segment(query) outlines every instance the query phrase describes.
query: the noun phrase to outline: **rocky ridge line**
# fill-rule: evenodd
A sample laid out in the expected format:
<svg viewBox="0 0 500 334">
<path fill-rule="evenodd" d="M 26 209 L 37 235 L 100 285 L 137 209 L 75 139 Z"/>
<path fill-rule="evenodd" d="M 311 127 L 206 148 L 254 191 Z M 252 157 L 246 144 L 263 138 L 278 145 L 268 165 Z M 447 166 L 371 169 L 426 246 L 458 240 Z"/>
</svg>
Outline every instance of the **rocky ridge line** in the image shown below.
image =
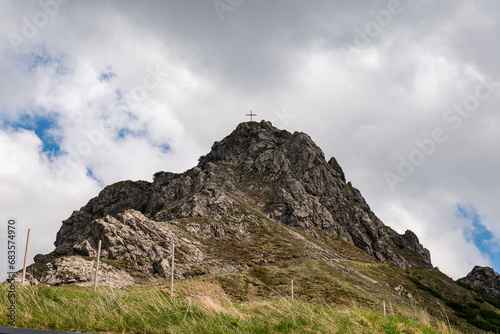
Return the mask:
<svg viewBox="0 0 500 334">
<path fill-rule="evenodd" d="M 229 136 L 214 144 L 210 153 L 200 158 L 198 166 L 180 174 L 165 172 L 155 173 L 153 182 L 139 181 L 122 181 L 104 188 L 98 195 L 64 221 L 57 235 L 54 253 L 36 256 L 35 275 L 41 281 L 54 281 L 56 258 L 78 256 L 89 261 L 96 254 L 97 240 L 103 240 L 103 257 L 109 264 L 129 273 L 139 270 L 144 279 L 167 276 L 169 269 L 168 260 L 172 241 L 179 246 L 179 279 L 198 274 L 236 271 L 249 266 L 301 258 L 342 259 L 340 255 L 320 242 L 326 238 L 338 239 L 353 245 L 382 262 L 392 262 L 401 268 L 431 268 L 430 252 L 420 244 L 416 235 L 410 230 L 401 235 L 382 223 L 371 210 L 358 190 L 346 181 L 341 167 L 333 157 L 327 162 L 322 151 L 307 134 L 276 129 L 271 122 L 243 122 Z M 78 281 L 73 273 L 58 282 Z M 297 234 L 294 230 L 305 231 L 305 235 Z"/>
</svg>

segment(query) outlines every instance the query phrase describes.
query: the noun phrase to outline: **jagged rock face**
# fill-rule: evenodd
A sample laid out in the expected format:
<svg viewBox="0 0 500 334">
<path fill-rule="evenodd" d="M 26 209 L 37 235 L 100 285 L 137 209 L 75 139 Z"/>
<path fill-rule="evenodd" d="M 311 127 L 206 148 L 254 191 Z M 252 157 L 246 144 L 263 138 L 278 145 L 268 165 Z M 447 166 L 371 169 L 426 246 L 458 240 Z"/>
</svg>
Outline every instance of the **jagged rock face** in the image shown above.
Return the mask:
<svg viewBox="0 0 500 334">
<path fill-rule="evenodd" d="M 27 271 L 34 276 L 33 282 L 55 285 L 70 283 L 81 285 L 88 285 L 92 282 L 98 240 L 102 240 L 101 256 L 107 276 L 102 283 L 109 281 L 111 286 L 126 286 L 146 283 L 171 277 L 171 256 L 172 242 L 175 246 L 175 263 L 174 278 L 178 280 L 204 274 L 226 274 L 249 268 L 249 266 L 267 264 L 301 258 L 331 260 L 338 260 L 343 258 L 331 250 L 320 247 L 312 237 L 299 234 L 291 228 L 271 220 L 261 213 L 253 212 L 241 212 L 246 208 L 238 208 L 239 204 L 235 203 L 231 210 L 231 222 L 227 216 L 220 220 L 203 218 L 156 221 L 148 218 L 138 211 L 130 209 L 116 215 L 116 218 L 110 215 L 96 219 L 81 227 L 73 237 L 62 242 L 56 252 L 46 255 L 37 255 L 35 264 Z M 120 280 L 120 274 L 126 274 L 126 279 Z M 67 252 L 63 257 L 59 253 L 63 250 Z M 225 202 L 214 200 L 220 204 Z"/>
<path fill-rule="evenodd" d="M 410 230 L 402 236 L 385 226 L 370 209 L 358 190 L 346 183 L 344 174 L 340 166 L 333 157 L 327 162 L 322 151 L 307 134 L 299 133 L 291 133 L 273 128 L 269 122 L 241 124 L 232 134 L 220 142 L 214 144 L 210 153 L 201 159 L 198 167 L 205 169 L 210 165 L 227 164 L 236 169 L 242 169 L 247 173 L 255 174 L 264 181 L 273 182 L 276 189 L 268 198 L 261 196 L 261 200 L 257 200 L 263 207 L 263 211 L 272 219 L 313 233 L 316 228 L 332 236 L 339 237 L 359 247 L 382 261 L 393 261 L 402 267 L 429 267 L 431 262 L 429 252 L 421 246 L 416 236 Z M 400 249 L 407 248 L 419 255 L 412 259 L 403 256 L 393 246 Z"/>
<path fill-rule="evenodd" d="M 459 280 L 460 281 L 468 285 L 475 291 L 479 294 L 485 296 L 491 296 L 500 299 L 500 274 L 496 273 L 492 268 L 488 267 L 475 266 L 471 272 L 465 277 Z"/>
<path fill-rule="evenodd" d="M 144 181 L 124 181 L 107 187 L 95 198 L 65 221 L 57 235 L 55 251 L 46 257 L 38 257 L 38 263 L 47 263 L 60 256 L 95 256 L 97 240 L 103 240 L 103 257 L 112 261 L 131 261 L 147 275 L 165 276 L 170 269 L 165 259 L 169 256 L 171 242 L 185 245 L 182 259 L 177 262 L 185 272 L 204 263 L 203 271 L 215 273 L 222 270 L 235 270 L 253 263 L 263 263 L 292 257 L 325 258 L 341 258 L 294 231 L 287 226 L 304 231 L 317 240 L 324 235 L 344 240 L 355 245 L 382 262 L 392 262 L 403 268 L 431 268 L 430 254 L 410 230 L 401 235 L 383 224 L 370 209 L 358 190 L 346 182 L 343 170 L 333 157 L 327 162 L 322 151 L 308 135 L 275 129 L 269 122 L 241 123 L 234 132 L 221 141 L 214 144 L 210 153 L 200 158 L 199 165 L 181 174 L 157 172 L 152 183 Z M 256 240 L 265 230 L 268 235 L 279 230 L 291 240 Z M 241 253 L 252 249 L 243 262 L 225 255 L 235 250 L 226 248 L 230 243 Z M 268 250 L 283 247 L 281 252 Z"/>
</svg>

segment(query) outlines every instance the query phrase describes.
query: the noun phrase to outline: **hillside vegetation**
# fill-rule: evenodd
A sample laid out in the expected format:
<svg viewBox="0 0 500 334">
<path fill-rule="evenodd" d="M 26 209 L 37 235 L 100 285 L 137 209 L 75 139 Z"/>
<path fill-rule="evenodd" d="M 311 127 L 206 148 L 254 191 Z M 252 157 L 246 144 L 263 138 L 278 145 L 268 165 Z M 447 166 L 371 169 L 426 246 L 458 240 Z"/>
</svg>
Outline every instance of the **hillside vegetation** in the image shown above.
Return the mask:
<svg viewBox="0 0 500 334">
<path fill-rule="evenodd" d="M 386 264 L 355 261 L 337 262 L 310 260 L 283 265 L 258 266 L 229 275 L 208 275 L 174 282 L 174 299 L 169 296 L 170 288 L 168 283 L 155 286 L 118 289 L 100 287 L 95 295 L 90 287 L 80 287 L 73 285 L 54 287 L 43 286 L 17 287 L 17 327 L 103 333 L 183 333 L 192 332 L 215 333 L 476 333 L 485 332 L 478 328 L 496 333 L 500 332 L 500 301 L 486 301 L 438 271 L 425 269 L 405 270 Z M 0 325 L 7 326 L 7 286 L 2 284 L 0 294 Z M 291 283 L 294 279 L 294 301 L 291 300 Z M 385 302 L 387 316 L 383 316 L 383 302 Z"/>
<path fill-rule="evenodd" d="M 108 186 L 63 222 L 56 238 L 54 251 L 46 255 L 38 254 L 27 271 L 30 284 L 41 286 L 19 288 L 18 326 L 92 332 L 143 333 L 186 332 L 221 332 L 425 333 L 461 331 L 465 333 L 500 332 L 500 300 L 480 296 L 463 281 L 459 284 L 433 268 L 430 253 L 410 229 L 401 234 L 383 223 L 370 208 L 358 189 L 346 180 L 344 173 L 335 158 L 326 159 L 322 151 L 307 134 L 280 130 L 265 121 L 242 123 L 228 136 L 214 144 L 210 152 L 199 159 L 198 165 L 180 174 L 162 171 L 154 174 L 153 181 L 123 181 Z M 98 247 L 100 251 L 99 294 L 90 293 Z M 173 273 L 175 280 L 175 299 L 169 299 L 169 279 Z M 6 289 L 0 299 L 7 306 Z M 295 299 L 291 301 L 292 279 Z M 387 316 L 382 315 L 385 304 Z"/>
<path fill-rule="evenodd" d="M 105 333 L 293 333 L 438 333 L 446 332 L 460 333 L 452 329 L 443 321 L 432 319 L 425 311 L 417 309 L 401 314 L 390 313 L 386 318 L 379 312 L 354 305 L 341 307 L 310 303 L 302 300 L 291 301 L 283 298 L 275 298 L 270 300 L 241 303 L 213 299 L 209 296 L 193 298 L 169 298 L 167 290 L 159 288 L 149 288 L 120 290 L 102 289 L 94 295 L 90 288 L 64 287 L 38 287 L 23 288 L 19 293 L 18 326 L 28 328 Z M 2 320 L 1 324 L 5 327 L 6 321 Z"/>
</svg>

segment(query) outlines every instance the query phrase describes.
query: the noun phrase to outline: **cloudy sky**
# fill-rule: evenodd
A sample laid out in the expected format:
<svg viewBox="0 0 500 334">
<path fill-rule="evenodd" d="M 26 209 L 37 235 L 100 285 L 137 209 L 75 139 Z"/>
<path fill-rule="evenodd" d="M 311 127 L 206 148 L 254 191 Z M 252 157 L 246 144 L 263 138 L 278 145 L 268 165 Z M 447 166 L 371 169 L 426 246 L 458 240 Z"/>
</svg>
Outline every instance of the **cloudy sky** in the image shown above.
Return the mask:
<svg viewBox="0 0 500 334">
<path fill-rule="evenodd" d="M 190 0 L 162 1 L 4 0 L 0 14 L 0 210 L 2 244 L 6 241 L 7 220 L 15 216 L 18 228 L 18 267 L 23 257 L 27 228 L 31 228 L 30 261 L 35 254 L 51 252 L 60 223 L 98 194 L 102 187 L 124 179 L 152 181 L 152 175 L 159 170 L 182 172 L 197 164 L 198 157 L 209 152 L 212 143 L 230 134 L 250 110 L 282 129 L 307 132 L 329 157 L 335 156 L 352 184 L 360 189 L 375 214 L 400 233 L 411 228 L 431 253 L 434 265 L 455 279 L 466 275 L 476 265 L 489 265 L 500 271 L 500 109 L 500 87 L 499 40 L 500 4 L 493 0 L 477 1 L 396 0 L 378 1 L 326 1 Z"/>
</svg>

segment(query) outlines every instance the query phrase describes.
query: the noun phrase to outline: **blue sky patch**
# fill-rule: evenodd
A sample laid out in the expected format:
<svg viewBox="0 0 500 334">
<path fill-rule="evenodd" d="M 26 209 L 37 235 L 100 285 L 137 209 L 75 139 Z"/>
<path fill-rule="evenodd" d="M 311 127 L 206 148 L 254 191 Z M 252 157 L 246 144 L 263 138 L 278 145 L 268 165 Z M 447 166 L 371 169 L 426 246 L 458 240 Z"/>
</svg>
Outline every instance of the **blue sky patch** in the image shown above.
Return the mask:
<svg viewBox="0 0 500 334">
<path fill-rule="evenodd" d="M 123 92 L 119 89 L 116 89 L 115 92 L 115 94 L 118 106 L 119 105 L 125 105 L 124 96 Z"/>
<path fill-rule="evenodd" d="M 103 82 L 104 81 L 108 81 L 112 78 L 117 76 L 116 73 L 109 71 L 110 72 L 105 72 L 101 73 L 100 78 L 99 76 L 99 81 Z"/>
<path fill-rule="evenodd" d="M 162 153 L 166 153 L 170 151 L 171 147 L 170 149 L 170 146 L 166 143 L 159 145 L 159 147 Z"/>
<path fill-rule="evenodd" d="M 481 252 L 483 254 L 489 257 L 494 268 L 497 273 L 500 269 L 500 252 L 499 243 L 492 232 L 486 227 L 481 216 L 478 214 L 476 209 L 472 206 L 465 206 L 457 205 L 457 217 L 471 221 L 471 225 L 465 232 L 465 236 L 468 241 L 472 241 Z"/>
<path fill-rule="evenodd" d="M 124 139 L 128 137 L 136 137 L 134 138 L 141 137 L 145 137 L 147 136 L 147 132 L 144 130 L 133 130 L 129 128 L 122 128 L 117 131 L 117 135 L 119 139 Z"/>
<path fill-rule="evenodd" d="M 61 139 L 58 134 L 59 126 L 56 114 L 43 114 L 45 115 L 35 114 L 25 114 L 20 117 L 17 120 L 13 121 L 8 120 L 3 122 L 4 126 L 10 127 L 16 130 L 24 129 L 25 130 L 32 131 L 39 137 L 43 144 L 42 151 L 50 155 L 58 155 L 60 152 L 60 143 Z"/>
<path fill-rule="evenodd" d="M 97 177 L 95 175 L 92 169 L 91 168 L 87 168 L 87 172 L 86 175 L 94 180 L 103 188 L 104 188 L 104 184 L 103 184 L 102 180 L 101 180 Z"/>
<path fill-rule="evenodd" d="M 68 71 L 63 65 L 63 58 L 54 56 L 50 54 L 47 50 L 45 46 L 42 46 L 37 49 L 39 50 L 20 55 L 18 59 L 22 65 L 25 70 L 32 72 L 41 67 L 56 65 L 56 74 L 64 74 Z"/>
</svg>

